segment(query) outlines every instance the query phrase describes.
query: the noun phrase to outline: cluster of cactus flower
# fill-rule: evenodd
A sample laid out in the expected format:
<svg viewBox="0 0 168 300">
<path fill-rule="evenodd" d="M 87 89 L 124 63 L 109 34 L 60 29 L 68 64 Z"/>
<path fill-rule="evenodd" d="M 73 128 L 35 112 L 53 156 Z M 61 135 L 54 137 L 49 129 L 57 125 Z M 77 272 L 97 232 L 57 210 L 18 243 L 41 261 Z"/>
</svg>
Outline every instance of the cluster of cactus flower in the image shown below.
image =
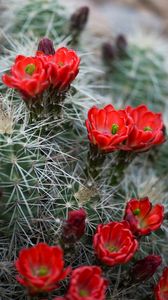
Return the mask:
<svg viewBox="0 0 168 300">
<path fill-rule="evenodd" d="M 156 230 L 160 227 L 163 221 L 164 213 L 163 205 L 157 204 L 153 206 L 148 198 L 143 199 L 131 199 L 126 205 L 124 220 L 120 222 L 112 222 L 105 224 L 99 224 L 96 232 L 93 238 L 93 246 L 95 253 L 101 264 L 111 267 L 117 265 L 124 264 L 131 260 L 139 246 L 140 240 L 139 238 Z M 18 274 L 17 279 L 19 283 L 26 287 L 31 295 L 52 291 L 57 288 L 58 282 L 64 279 L 71 271 L 70 266 L 64 271 L 63 249 L 59 246 L 49 246 L 44 243 L 40 243 L 31 248 L 21 250 L 15 264 Z M 99 299 L 104 300 L 106 289 L 108 284 L 108 280 L 102 277 L 103 272 L 100 266 L 80 266 L 73 270 L 71 275 L 70 284 L 67 294 L 62 298 L 59 297 L 54 299 L 65 299 L 70 300 L 75 299 L 77 300 L 89 297 L 93 300 Z M 68 218 L 63 224 L 61 238 L 63 243 L 68 244 L 77 242 L 85 233 L 86 212 L 82 209 L 70 212 Z M 129 280 L 137 283 L 144 281 L 152 277 L 155 272 L 162 262 L 161 257 L 156 255 L 150 255 L 141 260 L 136 262 L 129 275 Z M 156 288 L 156 295 L 160 292 L 159 288 L 163 281 L 159 282 Z"/>
<path fill-rule="evenodd" d="M 75 51 L 69 50 L 65 47 L 61 47 L 55 51 L 52 41 L 46 38 L 39 43 L 38 50 L 33 57 L 27 57 L 22 55 L 18 55 L 15 60 L 14 64 L 10 70 L 10 74 L 6 74 L 2 76 L 2 80 L 9 88 L 14 88 L 20 92 L 28 107 L 34 112 L 33 117 L 34 119 L 38 119 L 39 113 L 43 118 L 43 115 L 49 117 L 50 113 L 54 111 L 58 115 L 61 109 L 61 105 L 64 99 L 72 81 L 74 80 L 78 73 L 80 60 Z"/>
<path fill-rule="evenodd" d="M 27 101 L 32 97 L 35 102 L 34 98 L 40 95 L 47 89 L 52 88 L 58 91 L 62 92 L 68 89 L 70 83 L 74 80 L 78 73 L 80 60 L 74 50 L 68 50 L 67 48 L 63 47 L 55 51 L 52 44 L 51 40 L 43 40 L 39 45 L 38 50 L 36 53 L 35 57 L 26 57 L 22 55 L 17 56 L 15 62 L 11 69 L 11 74 L 9 75 L 5 74 L 2 78 L 3 82 L 9 87 L 18 89 L 22 94 Z"/>
<path fill-rule="evenodd" d="M 64 269 L 66 262 L 66 253 L 71 253 L 74 244 L 87 235 L 86 222 L 89 212 L 82 208 L 70 211 L 67 218 L 61 223 L 59 235 L 60 245 L 50 245 L 41 242 L 31 247 L 21 249 L 15 264 L 18 274 L 16 278 L 18 282 L 26 288 L 30 296 L 39 295 L 44 295 L 57 289 L 63 279 L 69 278 L 69 286 L 64 294 L 52 299 L 63 300 L 105 300 L 108 294 L 107 287 L 112 284 L 105 271 L 112 267 L 125 264 L 132 260 L 135 254 L 140 250 L 141 238 L 160 228 L 164 218 L 164 206 L 158 203 L 154 204 L 146 197 L 142 199 L 133 198 L 126 203 L 124 215 L 122 220 L 97 224 L 97 229 L 92 238 L 92 252 L 94 259 L 93 265 L 82 264 L 71 270 L 70 264 Z M 100 166 L 102 161 L 102 154 L 104 159 L 111 152 L 118 151 L 122 154 L 116 163 L 116 171 L 120 177 L 120 167 L 125 168 L 124 162 L 121 157 L 130 153 L 136 154 L 145 152 L 157 145 L 163 144 L 166 139 L 165 128 L 161 113 L 151 112 L 145 104 L 137 107 L 128 106 L 122 110 L 117 110 L 110 104 L 102 108 L 92 107 L 88 112 L 86 123 L 90 145 L 90 153 L 92 157 L 86 173 L 92 175 L 96 181 L 93 170 Z M 72 82 L 76 77 L 79 71 L 80 60 L 76 52 L 64 47 L 55 51 L 51 40 L 43 39 L 39 44 L 35 57 L 18 56 L 9 74 L 3 75 L 2 79 L 4 84 L 19 91 L 30 111 L 34 111 L 34 116 L 39 116 L 46 109 L 49 116 L 58 117 L 61 123 L 60 111 L 54 109 L 66 96 Z M 127 279 L 127 287 L 134 283 L 142 282 L 151 278 L 161 264 L 161 256 L 151 254 L 135 262 L 134 266 L 128 270 Z M 168 268 L 166 268 L 154 291 L 156 300 L 162 300 L 167 299 L 168 279 Z M 117 183 L 113 177 L 112 185 Z"/>
<path fill-rule="evenodd" d="M 103 109 L 98 109 L 95 107 L 91 108 L 88 114 L 88 119 L 86 122 L 89 138 L 92 144 L 97 145 L 100 149 L 104 151 L 109 152 L 116 150 L 133 151 L 145 151 L 149 149 L 154 145 L 162 144 L 165 141 L 164 126 L 161 114 L 150 111 L 148 109 L 145 105 L 141 105 L 135 108 L 129 106 L 124 110 L 120 110 L 116 111 L 112 105 L 108 105 Z"/>
</svg>

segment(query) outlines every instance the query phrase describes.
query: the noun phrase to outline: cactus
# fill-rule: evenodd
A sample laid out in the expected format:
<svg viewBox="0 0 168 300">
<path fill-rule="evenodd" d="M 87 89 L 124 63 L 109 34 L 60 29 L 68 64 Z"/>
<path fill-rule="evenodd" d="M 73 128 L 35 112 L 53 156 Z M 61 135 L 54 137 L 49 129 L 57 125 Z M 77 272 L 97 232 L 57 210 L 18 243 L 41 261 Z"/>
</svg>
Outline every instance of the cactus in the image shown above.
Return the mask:
<svg viewBox="0 0 168 300">
<path fill-rule="evenodd" d="M 163 110 L 167 96 L 167 92 L 166 83 L 168 77 L 166 63 L 166 59 L 162 50 L 155 46 L 156 40 L 153 38 L 151 42 L 147 46 L 144 40 L 133 39 L 129 42 L 124 54 L 118 53 L 114 45 L 108 43 L 108 50 L 104 43 L 103 50 L 103 56 L 105 60 L 106 64 L 105 70 L 106 72 L 105 80 L 110 84 L 111 88 L 111 94 L 115 101 L 120 101 L 120 99 L 128 104 L 138 105 L 142 102 L 148 104 L 151 109 L 155 110 Z M 113 53 L 113 56 L 109 56 Z"/>
<path fill-rule="evenodd" d="M 9 3 L 4 3 L 4 10 L 1 21 L 4 26 L 4 31 L 19 35 L 18 34 L 19 31 L 21 37 L 26 34 L 31 37 L 35 35 L 38 37 L 42 37 L 49 34 L 51 38 L 55 38 L 59 39 L 62 35 L 66 33 L 66 27 L 65 25 L 67 21 L 67 15 L 64 8 L 60 5 L 59 1 L 49 0 L 50 1 L 39 0 L 34 2 L 27 0 L 23 1 L 9 1 Z M 10 19 L 11 21 L 6 24 L 6 16 L 10 14 Z"/>
<path fill-rule="evenodd" d="M 166 201 L 168 194 L 164 176 L 167 174 L 166 165 L 167 144 L 145 153 L 122 156 L 123 152 L 102 153 L 89 144 L 85 122 L 88 110 L 94 105 L 100 107 L 112 101 L 118 109 L 128 104 L 135 106 L 141 103 L 147 103 L 151 110 L 162 111 L 167 108 L 166 98 L 168 93 L 166 84 L 167 74 L 164 54 L 158 54 L 155 47 L 142 49 L 139 45 L 126 44 L 120 36 L 114 48 L 118 55 L 108 52 L 109 65 L 104 66 L 98 56 L 91 56 L 87 54 L 92 46 L 87 46 L 80 52 L 81 62 L 79 74 L 65 95 L 64 100 L 61 104 L 61 115 L 53 109 L 47 114 L 41 104 L 38 118 L 34 114 L 33 107 L 16 91 L 7 90 L 1 83 L 0 128 L 0 265 L 1 272 L 0 297 L 4 300 L 14 299 L 23 300 L 33 299 L 15 279 L 16 271 L 13 263 L 22 248 L 32 246 L 42 242 L 52 245 L 59 244 L 64 250 L 64 257 L 66 264 L 75 268 L 85 265 L 101 265 L 105 277 L 109 280 L 109 284 L 106 296 L 107 300 L 118 299 L 148 299 L 153 296 L 152 284 L 159 278 L 155 273 L 154 278 L 144 282 L 133 282 L 130 274 L 135 263 L 149 254 L 162 255 L 163 264 L 167 265 L 167 215 L 168 207 Z M 98 224 L 122 221 L 127 201 L 132 198 L 142 198 L 148 196 L 154 206 L 157 203 L 163 204 L 165 209 L 165 220 L 160 229 L 148 236 L 143 236 L 139 241 L 139 249 L 132 260 L 125 264 L 112 267 L 108 267 L 98 260 L 93 250 L 92 239 Z M 51 20 L 50 37 L 53 37 L 55 46 L 66 37 L 65 29 L 63 25 L 69 14 L 62 8 L 58 10 L 58 2 L 51 0 L 42 4 L 42 13 L 38 12 L 39 0 L 32 1 L 28 0 L 20 7 L 16 5 L 17 12 L 8 29 L 11 35 L 11 44 L 8 51 L 4 50 L 3 55 L 0 59 L 0 74 L 7 71 L 18 54 L 33 56 L 37 47 L 36 41 L 45 35 L 52 12 L 56 10 L 59 18 Z M 62 237 L 66 226 L 69 212 L 83 208 L 86 213 L 86 233 L 74 242 Z M 69 280 L 68 278 L 58 288 L 46 295 L 38 295 L 36 299 L 54 299 L 57 295 L 62 297 L 67 293 Z M 22 25 L 22 32 L 14 43 L 17 31 Z M 48 100 L 48 91 L 43 94 L 44 104 Z M 21 45 L 20 39 L 25 33 L 25 42 Z M 76 49 L 80 41 L 80 34 L 76 43 Z"/>
</svg>

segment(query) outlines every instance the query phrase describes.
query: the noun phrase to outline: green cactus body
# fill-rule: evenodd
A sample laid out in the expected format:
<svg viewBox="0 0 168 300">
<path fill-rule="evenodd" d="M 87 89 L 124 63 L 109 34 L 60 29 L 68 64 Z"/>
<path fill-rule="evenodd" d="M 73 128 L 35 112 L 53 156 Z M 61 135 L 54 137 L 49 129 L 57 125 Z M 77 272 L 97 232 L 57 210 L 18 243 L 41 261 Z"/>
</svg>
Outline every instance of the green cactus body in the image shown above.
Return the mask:
<svg viewBox="0 0 168 300">
<path fill-rule="evenodd" d="M 51 37 L 55 37 L 55 31 L 57 34 L 57 38 L 61 36 L 65 31 L 65 25 L 67 17 L 64 10 L 57 1 L 51 0 L 47 1 L 43 0 L 39 0 L 35 1 L 30 0 L 15 6 L 15 15 L 13 16 L 12 23 L 8 24 L 7 30 L 11 32 L 12 30 L 13 34 L 20 32 L 30 36 L 35 35 L 39 37 L 45 37 L 47 28 L 49 30 Z"/>
<path fill-rule="evenodd" d="M 36 173 L 37 168 L 39 167 L 43 159 L 38 149 L 34 154 L 29 147 L 29 142 L 26 138 L 24 134 L 19 129 L 15 129 L 11 135 L 0 135 L 0 187 L 2 190 L 2 196 L 0 200 L 0 219 L 2 223 L 1 229 L 8 228 L 10 233 L 12 230 L 14 225 L 18 224 L 19 227 L 19 222 L 25 221 L 29 224 L 29 219 L 36 214 L 36 210 L 37 200 L 39 197 L 39 184 L 38 179 Z"/>
<path fill-rule="evenodd" d="M 168 94 L 166 83 L 168 79 L 168 74 L 165 67 L 165 60 L 163 56 L 155 51 L 155 49 L 149 48 L 143 49 L 135 45 L 130 45 L 126 54 L 122 57 L 114 59 L 108 67 L 106 75 L 106 79 L 110 84 L 112 88 L 111 92 L 113 97 L 116 101 L 122 99 L 126 104 L 135 106 L 143 103 L 149 105 L 150 108 L 156 111 L 163 109 L 165 100 L 167 98 Z"/>
</svg>

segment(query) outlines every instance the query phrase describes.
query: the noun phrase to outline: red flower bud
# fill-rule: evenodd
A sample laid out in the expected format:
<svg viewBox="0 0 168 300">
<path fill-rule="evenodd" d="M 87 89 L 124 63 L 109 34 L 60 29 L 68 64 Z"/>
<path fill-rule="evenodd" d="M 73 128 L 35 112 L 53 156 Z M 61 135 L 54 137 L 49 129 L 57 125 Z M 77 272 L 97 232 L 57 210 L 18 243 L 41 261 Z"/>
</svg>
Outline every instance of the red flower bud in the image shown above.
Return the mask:
<svg viewBox="0 0 168 300">
<path fill-rule="evenodd" d="M 3 194 L 3 190 L 1 188 L 0 190 L 0 198 L 2 198 Z"/>
<path fill-rule="evenodd" d="M 124 222 L 113 222 L 103 225 L 104 224 L 98 225 L 98 226 L 96 234 L 94 235 L 93 242 L 94 248 L 97 255 L 100 260 L 104 263 L 110 266 L 113 266 L 119 264 L 126 263 L 132 258 L 138 247 L 138 243 L 129 229 L 129 225 L 127 222 L 123 221 Z"/>
<path fill-rule="evenodd" d="M 155 293 L 155 299 L 158 300 L 167 300 L 168 298 L 168 267 L 166 267 L 163 271 L 162 275 L 159 280 L 156 286 L 154 291 Z"/>
<path fill-rule="evenodd" d="M 63 226 L 63 231 L 62 235 L 64 242 L 71 243 L 73 243 L 80 239 L 84 234 L 86 225 L 85 223 L 86 219 L 86 214 L 85 210 L 81 208 L 81 209 L 73 211 L 70 211 L 68 215 L 68 219 L 65 222 Z"/>
<path fill-rule="evenodd" d="M 153 231 L 157 230 L 161 225 L 163 221 L 164 215 L 164 209 L 163 205 L 159 204 L 152 206 L 152 203 L 149 201 L 148 197 L 139 200 L 137 199 L 131 199 L 127 204 L 125 210 L 125 214 L 124 219 L 129 222 L 131 231 L 135 234 L 138 235 L 145 235 L 149 234 Z"/>
<path fill-rule="evenodd" d="M 102 277 L 102 272 L 100 268 L 96 266 L 81 266 L 83 267 L 79 267 L 73 271 L 71 277 L 70 286 L 67 294 L 66 297 L 67 300 L 80 300 L 84 299 L 99 300 L 105 300 L 105 293 L 107 285 L 107 281 Z"/>
<path fill-rule="evenodd" d="M 126 52 L 127 46 L 127 41 L 124 35 L 121 34 L 117 36 L 116 41 L 116 46 L 119 52 L 119 54 L 124 54 Z"/>
<path fill-rule="evenodd" d="M 93 107 L 89 110 L 88 114 L 88 118 L 86 121 L 86 125 L 88 133 L 88 137 L 91 143 L 97 146 L 101 150 L 108 152 L 114 151 L 119 149 L 123 147 L 122 144 L 128 137 L 132 128 L 132 120 L 124 110 L 116 110 L 112 105 L 108 105 L 101 109 L 96 108 L 98 107 Z"/>
<path fill-rule="evenodd" d="M 116 50 L 114 46 L 108 42 L 106 42 L 102 44 L 102 57 L 105 62 L 109 63 L 115 59 L 117 55 L 117 54 Z"/>
<path fill-rule="evenodd" d="M 65 278 L 69 272 L 69 268 L 64 270 L 63 252 L 61 248 L 57 246 L 49 246 L 44 243 L 40 243 L 35 246 L 28 249 L 22 249 L 19 254 L 19 258 L 17 260 L 15 264 L 16 268 L 19 273 L 17 277 L 18 282 L 27 288 L 31 295 L 46 292 L 53 290 L 57 287 L 57 283 Z"/>
<path fill-rule="evenodd" d="M 165 142 L 165 134 L 164 130 L 165 130 L 162 118 L 162 114 L 160 113 L 155 113 L 149 110 L 148 109 L 146 105 L 141 105 L 133 109 L 130 105 L 126 109 L 126 110 L 129 115 L 133 120 L 134 124 L 133 129 L 128 138 L 126 142 L 125 149 L 128 150 L 133 150 L 138 152 L 145 151 L 149 149 L 155 145 L 157 145 L 161 144 Z"/>
<path fill-rule="evenodd" d="M 51 40 L 47 38 L 44 38 L 40 40 L 38 47 L 38 51 L 42 52 L 46 55 L 54 55 L 55 53 L 54 45 L 53 44 L 52 40 Z"/>
<path fill-rule="evenodd" d="M 150 255 L 146 257 L 145 258 L 138 261 L 136 263 L 133 268 L 131 274 L 132 272 L 132 277 L 134 282 L 138 282 L 145 281 L 152 277 L 162 262 L 161 256 L 154 255 Z"/>
<path fill-rule="evenodd" d="M 87 23 L 89 15 L 89 7 L 85 6 L 78 8 L 72 15 L 70 21 L 70 30 L 73 31 L 73 30 L 78 31 L 83 31 Z"/>
</svg>

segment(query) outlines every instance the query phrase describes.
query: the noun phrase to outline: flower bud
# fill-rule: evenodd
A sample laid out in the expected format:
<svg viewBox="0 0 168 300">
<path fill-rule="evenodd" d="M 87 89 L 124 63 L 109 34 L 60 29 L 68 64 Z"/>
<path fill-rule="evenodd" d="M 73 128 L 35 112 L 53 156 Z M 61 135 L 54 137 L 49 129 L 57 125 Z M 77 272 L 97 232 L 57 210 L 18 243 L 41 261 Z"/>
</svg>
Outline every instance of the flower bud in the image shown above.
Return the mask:
<svg viewBox="0 0 168 300">
<path fill-rule="evenodd" d="M 134 282 L 140 282 L 145 281 L 152 277 L 162 262 L 162 260 L 160 256 L 154 255 L 150 255 L 141 260 L 137 261 L 132 270 L 131 274 Z"/>
<path fill-rule="evenodd" d="M 70 30 L 79 32 L 83 31 L 87 23 L 89 15 L 89 7 L 85 6 L 81 7 L 74 12 L 71 17 L 70 22 Z"/>
<path fill-rule="evenodd" d="M 104 43 L 102 45 L 102 57 L 105 62 L 109 62 L 113 61 L 116 57 L 116 50 L 114 46 L 108 42 Z"/>
<path fill-rule="evenodd" d="M 52 40 L 51 40 L 47 38 L 44 38 L 40 40 L 38 47 L 38 51 L 40 51 L 44 53 L 46 55 L 54 55 L 55 53 L 54 45 L 53 44 Z"/>
<path fill-rule="evenodd" d="M 116 45 L 117 49 L 119 52 L 119 54 L 124 54 L 126 52 L 127 46 L 127 44 L 128 46 L 127 41 L 124 35 L 121 34 L 117 36 L 116 41 Z"/>
<path fill-rule="evenodd" d="M 85 229 L 86 225 L 85 222 L 86 218 L 86 214 L 85 210 L 81 208 L 81 209 L 73 211 L 70 211 L 68 215 L 68 219 L 66 220 L 65 221 L 63 225 L 62 237 L 64 242 L 67 243 L 73 243 L 80 239 L 83 235 L 85 233 Z"/>
</svg>

